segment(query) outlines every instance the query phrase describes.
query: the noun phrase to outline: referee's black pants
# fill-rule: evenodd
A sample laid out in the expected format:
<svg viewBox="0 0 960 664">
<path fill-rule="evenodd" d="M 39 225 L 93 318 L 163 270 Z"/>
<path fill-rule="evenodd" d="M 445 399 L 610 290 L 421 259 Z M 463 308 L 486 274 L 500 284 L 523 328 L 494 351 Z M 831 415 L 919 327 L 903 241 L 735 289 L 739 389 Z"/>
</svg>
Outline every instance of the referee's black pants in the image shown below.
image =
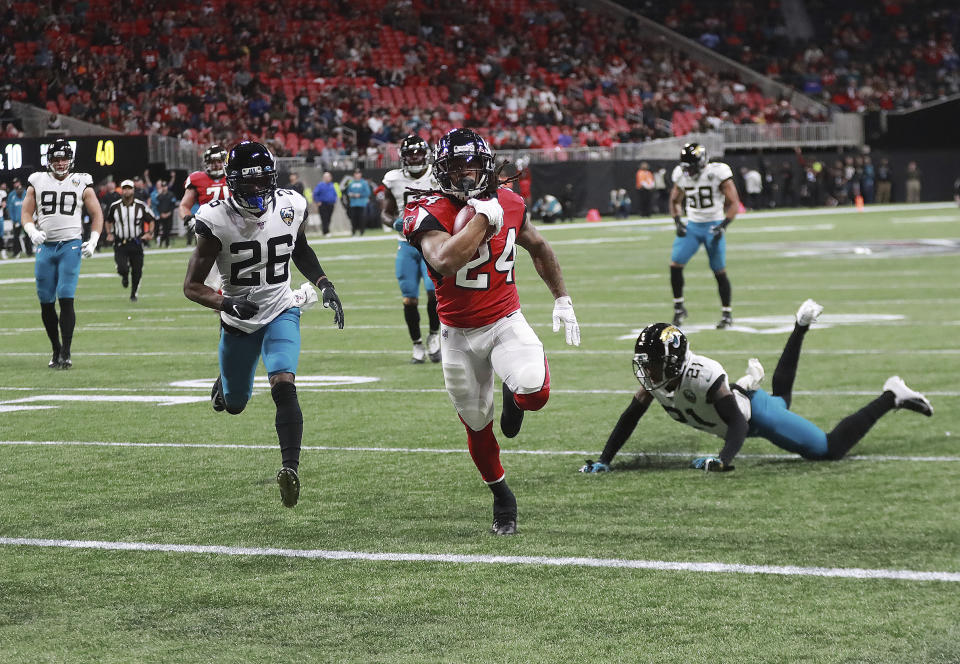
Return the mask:
<svg viewBox="0 0 960 664">
<path fill-rule="evenodd" d="M 125 278 L 129 273 L 131 280 L 131 296 L 136 294 L 142 275 L 144 260 L 144 253 L 142 245 L 139 240 L 125 240 L 117 243 L 114 248 L 114 255 L 118 273 Z"/>
</svg>

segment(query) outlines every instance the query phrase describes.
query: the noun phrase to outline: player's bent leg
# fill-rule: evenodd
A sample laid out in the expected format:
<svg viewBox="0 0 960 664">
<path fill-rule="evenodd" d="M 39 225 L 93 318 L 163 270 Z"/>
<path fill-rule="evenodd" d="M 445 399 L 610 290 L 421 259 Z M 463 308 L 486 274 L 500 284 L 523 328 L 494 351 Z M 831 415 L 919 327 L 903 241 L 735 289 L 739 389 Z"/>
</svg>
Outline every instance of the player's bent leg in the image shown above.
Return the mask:
<svg viewBox="0 0 960 664">
<path fill-rule="evenodd" d="M 539 410 L 545 405 L 549 397 L 549 372 L 541 341 L 519 311 L 497 322 L 495 330 L 496 341 L 491 356 L 493 368 L 503 381 L 503 406 L 501 414 L 501 429 L 506 436 L 511 438 L 519 434 L 524 410 Z"/>
<path fill-rule="evenodd" d="M 257 364 L 259 362 L 264 328 L 255 332 L 243 335 L 222 329 L 219 350 L 220 380 L 225 410 L 231 414 L 238 414 L 243 411 L 252 393 Z"/>
<path fill-rule="evenodd" d="M 769 395 L 763 389 L 758 389 L 750 395 L 751 402 L 750 435 L 763 437 L 782 449 L 812 460 L 830 459 L 827 434 L 811 422 L 787 409 L 787 405 L 782 398 Z"/>
<path fill-rule="evenodd" d="M 444 327 L 447 334 L 442 367 L 445 386 L 452 403 L 466 426 L 475 431 L 482 430 L 493 418 L 493 380 L 494 372 L 484 352 L 472 353 L 465 335 L 466 331 L 455 328 Z"/>
<path fill-rule="evenodd" d="M 674 309 L 673 324 L 679 326 L 687 316 L 687 311 L 684 306 L 683 290 L 684 286 L 683 269 L 699 248 L 701 240 L 698 235 L 696 225 L 688 224 L 687 234 L 683 237 L 675 237 L 672 246 L 670 267 L 671 271 L 671 285 L 673 293 Z"/>
</svg>

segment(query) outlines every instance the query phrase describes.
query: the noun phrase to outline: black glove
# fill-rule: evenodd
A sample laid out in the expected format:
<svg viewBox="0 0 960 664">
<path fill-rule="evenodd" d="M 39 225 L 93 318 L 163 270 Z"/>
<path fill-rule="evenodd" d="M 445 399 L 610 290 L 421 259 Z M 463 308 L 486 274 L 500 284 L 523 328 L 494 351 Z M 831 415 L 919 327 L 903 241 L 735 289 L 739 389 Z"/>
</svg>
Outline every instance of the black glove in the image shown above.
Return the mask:
<svg viewBox="0 0 960 664">
<path fill-rule="evenodd" d="M 259 305 L 249 299 L 249 293 L 242 298 L 236 297 L 224 296 L 222 301 L 221 310 L 225 312 L 229 315 L 241 320 L 247 320 L 253 317 L 259 310 Z"/>
<path fill-rule="evenodd" d="M 334 321 L 340 330 L 344 328 L 344 317 L 342 305 L 331 282 L 326 281 L 321 289 L 321 299 L 323 307 L 332 309 L 334 313 Z"/>
<path fill-rule="evenodd" d="M 721 237 L 731 222 L 731 218 L 725 218 L 721 223 L 711 228 L 711 232 L 714 237 L 717 238 Z"/>
<path fill-rule="evenodd" d="M 195 215 L 189 214 L 183 218 L 183 223 L 185 228 L 188 233 L 194 232 L 194 223 Z"/>
<path fill-rule="evenodd" d="M 682 223 L 680 216 L 674 216 L 674 220 L 676 228 L 676 235 L 679 237 L 684 237 L 687 232 L 686 226 Z"/>
</svg>

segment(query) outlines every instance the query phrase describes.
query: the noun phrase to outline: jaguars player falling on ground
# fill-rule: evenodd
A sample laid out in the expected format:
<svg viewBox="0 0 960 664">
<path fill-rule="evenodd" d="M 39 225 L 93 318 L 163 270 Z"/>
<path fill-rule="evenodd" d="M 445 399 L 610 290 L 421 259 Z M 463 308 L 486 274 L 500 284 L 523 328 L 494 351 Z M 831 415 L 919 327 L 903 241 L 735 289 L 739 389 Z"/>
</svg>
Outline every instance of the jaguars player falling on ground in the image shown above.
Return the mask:
<svg viewBox="0 0 960 664">
<path fill-rule="evenodd" d="M 297 503 L 300 491 L 299 466 L 303 421 L 295 384 L 300 346 L 300 311 L 290 286 L 289 259 L 322 293 L 323 306 L 333 309 L 335 324 L 343 330 L 344 318 L 340 300 L 305 237 L 307 202 L 299 193 L 278 187 L 275 160 L 267 148 L 259 143 L 243 141 L 231 149 L 226 168 L 226 180 L 234 196 L 209 202 L 198 209 L 195 220 L 198 244 L 190 259 L 183 293 L 193 301 L 221 312 L 221 335 L 219 349 L 220 375 L 214 383 L 211 397 L 214 410 L 237 414 L 243 411 L 251 395 L 258 361 L 263 357 L 276 407 L 276 426 L 283 463 L 277 477 L 283 504 L 291 508 Z M 203 283 L 205 278 L 215 263 L 223 277 L 222 295 Z"/>
<path fill-rule="evenodd" d="M 716 277 L 722 309 L 721 319 L 716 325 L 717 330 L 732 326 L 731 287 L 726 273 L 725 254 L 725 233 L 739 211 L 740 200 L 733 178 L 733 172 L 727 164 L 719 162 L 708 162 L 705 147 L 696 143 L 687 143 L 681 150 L 680 164 L 672 172 L 673 187 L 670 196 L 670 209 L 675 221 L 676 237 L 673 243 L 670 267 L 674 304 L 673 325 L 679 326 L 688 314 L 684 304 L 684 267 L 703 243 L 707 251 L 710 267 Z M 689 223 L 684 224 L 681 217 L 685 205 Z"/>
<path fill-rule="evenodd" d="M 907 387 L 900 377 L 892 376 L 884 384 L 882 394 L 861 409 L 845 418 L 829 434 L 790 410 L 792 391 L 803 340 L 810 326 L 821 314 L 823 307 L 812 300 L 806 300 L 797 311 L 795 325 L 774 372 L 771 395 L 758 387 L 765 374 L 758 359 L 749 359 L 747 374 L 730 386 L 723 366 L 711 359 L 691 352 L 685 335 L 676 326 L 658 322 L 643 329 L 635 344 L 634 371 L 642 386 L 616 424 L 598 461 L 587 461 L 581 472 L 593 473 L 609 471 L 612 460 L 633 432 L 640 418 L 655 399 L 674 420 L 725 439 L 723 447 L 717 456 L 695 458 L 690 467 L 707 471 L 729 471 L 734 469 L 733 460 L 748 435 L 762 437 L 783 449 L 811 460 L 839 460 L 863 438 L 880 417 L 892 410 L 908 409 L 930 417 L 933 413 L 932 405 L 923 395 Z"/>
<path fill-rule="evenodd" d="M 429 146 L 424 139 L 416 135 L 409 135 L 401 142 L 399 150 L 402 167 L 387 172 L 381 181 L 386 189 L 382 202 L 384 215 L 391 219 L 394 229 L 400 233 L 399 244 L 395 262 L 395 274 L 400 287 L 405 319 L 413 345 L 412 363 L 423 363 L 428 355 L 432 362 L 440 362 L 440 320 L 437 313 L 437 302 L 434 284 L 429 276 L 425 262 L 420 252 L 409 244 L 402 232 L 403 218 L 400 213 L 410 199 L 418 197 L 415 192 L 438 191 L 439 186 L 432 174 L 432 167 L 428 162 Z M 421 278 L 423 280 L 427 295 L 427 310 L 429 322 L 429 333 L 425 350 L 422 339 L 418 298 Z"/>
<path fill-rule="evenodd" d="M 58 139 L 46 150 L 48 172 L 38 171 L 30 176 L 22 208 L 23 228 L 36 248 L 35 277 L 43 324 L 52 345 L 52 358 L 47 366 L 54 369 L 68 369 L 72 367 L 71 348 L 76 319 L 74 300 L 82 257 L 93 257 L 104 223 L 102 210 L 92 185 L 92 178 L 88 173 L 73 173 L 74 151 L 68 140 Z M 82 242 L 82 216 L 85 208 L 91 220 L 91 232 L 87 242 Z M 59 317 L 56 308 L 56 300 L 60 303 Z"/>
</svg>

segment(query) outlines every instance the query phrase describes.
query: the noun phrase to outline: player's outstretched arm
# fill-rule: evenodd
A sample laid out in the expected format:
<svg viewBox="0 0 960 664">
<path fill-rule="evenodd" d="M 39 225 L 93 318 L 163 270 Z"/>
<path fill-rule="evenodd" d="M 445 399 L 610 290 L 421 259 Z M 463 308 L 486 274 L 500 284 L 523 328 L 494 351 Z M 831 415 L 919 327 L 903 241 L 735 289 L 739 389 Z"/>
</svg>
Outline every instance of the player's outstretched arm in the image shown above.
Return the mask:
<svg viewBox="0 0 960 664">
<path fill-rule="evenodd" d="M 700 457 L 693 460 L 690 467 L 707 471 L 730 471 L 734 469 L 732 461 L 743 445 L 748 429 L 748 423 L 737 405 L 736 399 L 724 379 L 713 393 L 707 396 L 714 400 L 716 412 L 727 425 L 727 430 L 724 446 L 717 457 Z"/>
<path fill-rule="evenodd" d="M 580 472 L 587 473 L 610 472 L 610 465 L 618 452 L 633 433 L 640 419 L 649 407 L 653 400 L 653 396 L 641 387 L 634 396 L 611 432 L 598 461 L 587 460 L 586 464 L 580 468 Z"/>
<path fill-rule="evenodd" d="M 344 326 L 344 317 L 342 305 L 332 283 L 325 274 L 313 249 L 309 245 L 306 239 L 304 229 L 306 225 L 302 223 L 291 256 L 296 267 L 305 277 L 321 291 L 323 307 L 333 309 L 335 324 L 342 330 Z"/>
<path fill-rule="evenodd" d="M 515 242 L 529 252 L 535 268 L 555 299 L 555 305 L 553 313 L 553 331 L 557 332 L 563 326 L 567 345 L 580 346 L 580 328 L 573 308 L 572 301 L 566 290 L 560 266 L 555 253 L 552 248 L 536 227 L 528 220 L 523 225 Z"/>
</svg>

